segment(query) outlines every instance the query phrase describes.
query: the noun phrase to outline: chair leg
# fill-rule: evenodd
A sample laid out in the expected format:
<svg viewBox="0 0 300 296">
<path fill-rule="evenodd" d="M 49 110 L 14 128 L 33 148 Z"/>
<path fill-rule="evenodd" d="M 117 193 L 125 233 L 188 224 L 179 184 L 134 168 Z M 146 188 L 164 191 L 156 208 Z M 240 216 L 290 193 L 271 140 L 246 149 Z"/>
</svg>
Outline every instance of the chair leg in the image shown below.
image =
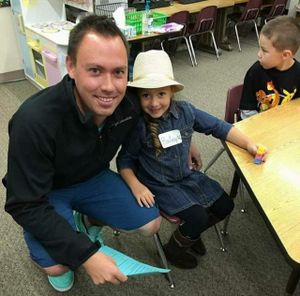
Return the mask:
<svg viewBox="0 0 300 296">
<path fill-rule="evenodd" d="M 222 147 L 221 149 L 220 147 L 220 149 L 211 161 L 207 164 L 206 168 L 204 168 L 203 172 L 206 173 L 206 172 L 215 162 L 221 155 L 225 150 L 226 149 Z"/>
<path fill-rule="evenodd" d="M 191 62 L 193 67 L 197 65 L 197 61 L 195 60 L 190 47 L 188 39 L 184 36 L 183 37 L 184 39 L 188 50 Z"/>
<path fill-rule="evenodd" d="M 235 31 L 236 37 L 238 44 L 239 51 L 241 52 L 241 49 L 239 37 L 237 28 L 237 24 L 236 23 L 234 27 Z"/>
<path fill-rule="evenodd" d="M 167 269 L 169 269 L 166 257 L 164 253 L 161 241 L 158 233 L 155 233 L 153 237 L 154 237 L 155 244 L 160 257 L 164 268 Z M 172 288 L 172 290 L 175 286 L 175 284 L 170 273 L 170 272 L 165 274 L 170 284 L 170 288 Z"/>
<path fill-rule="evenodd" d="M 254 25 L 255 29 L 258 42 L 259 45 L 259 35 L 257 25 L 255 20 L 253 20 Z"/>
<path fill-rule="evenodd" d="M 210 31 L 210 32 L 212 39 L 216 54 L 217 58 L 218 61 L 219 59 L 219 53 L 217 45 L 215 39 L 213 31 Z"/>
<path fill-rule="evenodd" d="M 190 44 L 190 48 L 194 59 L 195 64 L 197 67 L 197 62 L 194 49 L 192 41 L 192 36 L 189 36 L 188 39 Z"/>
<path fill-rule="evenodd" d="M 193 68 L 196 64 L 196 60 L 195 62 L 190 48 L 189 43 L 186 37 L 184 36 L 179 37 L 182 38 L 185 40 L 185 41 L 188 51 L 192 65 Z M 174 39 L 172 38 L 171 38 L 167 40 L 162 40 L 161 42 L 161 46 L 162 50 L 164 50 L 165 52 L 164 46 L 165 45 L 163 45 L 165 41 L 170 41 L 178 39 L 180 39 L 175 37 Z"/>
<path fill-rule="evenodd" d="M 220 246 L 221 244 L 220 249 L 221 251 L 225 252 L 226 250 L 224 243 L 223 238 L 221 234 L 221 232 L 216 224 L 215 223 L 214 227 L 217 235 L 220 242 Z"/>
</svg>

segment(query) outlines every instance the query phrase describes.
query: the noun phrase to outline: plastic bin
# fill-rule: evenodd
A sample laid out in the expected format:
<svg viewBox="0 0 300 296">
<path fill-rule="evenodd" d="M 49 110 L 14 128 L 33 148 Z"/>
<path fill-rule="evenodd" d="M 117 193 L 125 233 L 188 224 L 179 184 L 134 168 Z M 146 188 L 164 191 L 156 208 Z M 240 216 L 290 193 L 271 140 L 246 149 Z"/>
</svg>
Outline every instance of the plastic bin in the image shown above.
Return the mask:
<svg viewBox="0 0 300 296">
<path fill-rule="evenodd" d="M 126 13 L 126 24 L 128 25 L 135 26 L 137 35 L 142 34 L 142 22 L 143 14 L 146 12 L 142 11 L 139 11 L 135 12 L 130 12 Z M 158 27 L 163 25 L 166 23 L 167 19 L 167 15 L 162 13 L 154 12 L 150 11 L 150 17 L 153 18 L 152 26 L 154 27 Z"/>
</svg>

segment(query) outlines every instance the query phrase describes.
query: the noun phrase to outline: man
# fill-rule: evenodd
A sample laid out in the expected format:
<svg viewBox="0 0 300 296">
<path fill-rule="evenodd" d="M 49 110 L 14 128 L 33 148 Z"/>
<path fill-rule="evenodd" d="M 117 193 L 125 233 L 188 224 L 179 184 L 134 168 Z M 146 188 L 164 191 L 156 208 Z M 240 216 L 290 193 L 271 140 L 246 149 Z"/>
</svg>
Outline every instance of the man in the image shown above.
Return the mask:
<svg viewBox="0 0 300 296">
<path fill-rule="evenodd" d="M 104 17 L 88 16 L 73 29 L 70 34 L 66 64 L 68 73 L 61 82 L 56 85 L 43 90 L 29 98 L 14 115 L 9 124 L 9 136 L 8 167 L 7 174 L 3 181 L 7 188 L 7 200 L 5 208 L 24 229 L 24 235 L 31 257 L 48 276 L 49 283 L 58 291 L 66 291 L 72 288 L 74 277 L 73 270 L 82 265 L 96 285 L 108 282 L 116 284 L 126 281 L 126 276 L 120 272 L 112 258 L 98 252 L 100 245 L 98 241 L 94 243 L 84 234 L 76 231 L 73 214 L 74 210 L 119 229 L 128 230 L 138 230 L 145 235 L 152 235 L 159 230 L 160 222 L 159 212 L 155 207 L 141 208 L 136 202 L 131 193 L 118 175 L 109 170 L 109 163 L 126 137 L 129 130 L 135 126 L 140 110 L 135 95 L 126 92 L 128 69 L 128 47 L 123 35 L 113 22 Z"/>
</svg>

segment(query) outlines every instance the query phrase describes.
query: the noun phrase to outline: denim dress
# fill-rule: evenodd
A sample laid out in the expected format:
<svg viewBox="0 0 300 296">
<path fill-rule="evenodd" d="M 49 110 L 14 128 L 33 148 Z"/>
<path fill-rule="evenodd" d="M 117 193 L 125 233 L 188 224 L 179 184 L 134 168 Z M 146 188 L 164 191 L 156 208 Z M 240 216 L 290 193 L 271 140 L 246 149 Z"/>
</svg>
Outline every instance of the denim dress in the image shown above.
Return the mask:
<svg viewBox="0 0 300 296">
<path fill-rule="evenodd" d="M 228 133 L 232 125 L 196 108 L 188 102 L 184 101 L 174 101 L 173 99 L 168 113 L 163 116 L 159 121 L 159 134 L 174 130 L 179 130 L 182 138 L 182 143 L 163 149 L 163 152 L 156 158 L 151 136 L 147 130 L 144 118 L 140 118 L 136 128 L 131 133 L 123 145 L 117 157 L 117 166 L 119 170 L 123 168 L 130 168 L 134 170 L 138 178 L 155 196 L 155 200 L 159 207 L 167 213 L 172 215 L 184 210 L 194 205 L 200 205 L 205 207 L 209 207 L 223 194 L 223 190 L 219 183 L 199 171 L 190 170 L 188 163 L 190 146 L 192 137 L 194 131 L 208 135 L 212 135 L 217 138 L 225 140 Z"/>
</svg>

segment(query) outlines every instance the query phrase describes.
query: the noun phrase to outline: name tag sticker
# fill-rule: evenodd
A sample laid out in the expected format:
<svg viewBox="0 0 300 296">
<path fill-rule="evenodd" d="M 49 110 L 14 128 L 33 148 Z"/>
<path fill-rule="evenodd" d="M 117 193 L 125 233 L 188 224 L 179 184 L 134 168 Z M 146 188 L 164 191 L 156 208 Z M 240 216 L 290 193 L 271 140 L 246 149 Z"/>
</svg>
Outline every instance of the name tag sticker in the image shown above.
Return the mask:
<svg viewBox="0 0 300 296">
<path fill-rule="evenodd" d="M 182 140 L 181 135 L 179 130 L 172 130 L 158 135 L 160 142 L 163 148 L 167 148 L 178 144 L 182 143 Z"/>
</svg>

